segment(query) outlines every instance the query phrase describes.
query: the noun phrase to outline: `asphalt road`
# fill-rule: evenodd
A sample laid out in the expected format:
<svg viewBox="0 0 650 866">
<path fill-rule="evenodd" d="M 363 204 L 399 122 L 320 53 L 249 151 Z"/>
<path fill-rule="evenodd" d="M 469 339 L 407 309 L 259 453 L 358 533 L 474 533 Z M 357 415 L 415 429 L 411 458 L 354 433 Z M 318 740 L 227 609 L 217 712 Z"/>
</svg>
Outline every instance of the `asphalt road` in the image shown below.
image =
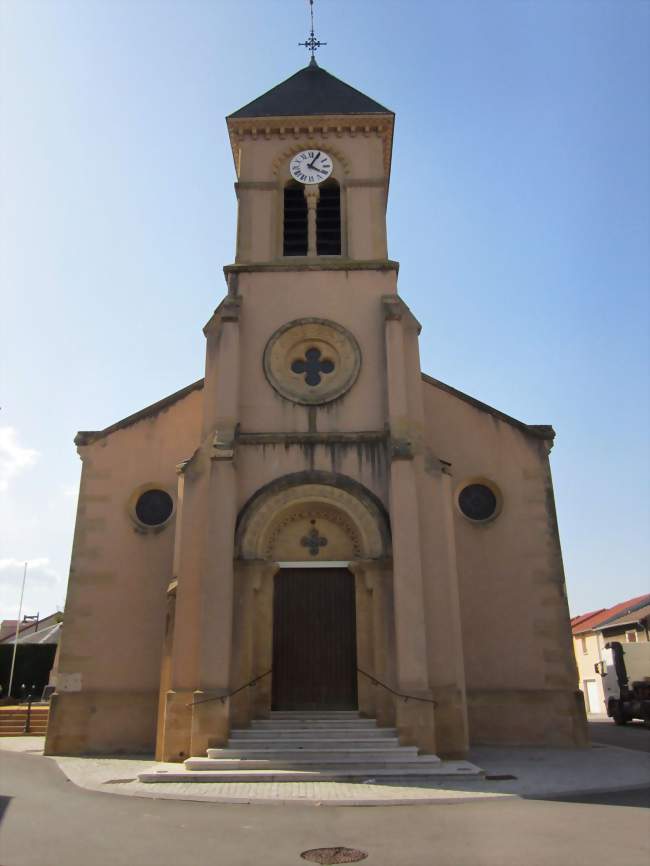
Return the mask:
<svg viewBox="0 0 650 866">
<path fill-rule="evenodd" d="M 223 805 L 144 799 L 81 790 L 67 780 L 53 761 L 39 756 L 2 752 L 0 756 L 0 807 L 5 809 L 0 826 L 0 865 L 7 866 L 222 866 L 306 866 L 299 853 L 307 849 L 340 845 L 367 851 L 367 866 L 572 866 L 648 866 L 650 853 L 648 797 L 647 791 L 595 796 L 596 802 L 577 803 L 523 800 L 485 801 L 475 804 L 368 807 L 267 806 Z"/>
<path fill-rule="evenodd" d="M 616 726 L 610 718 L 599 720 L 593 720 L 589 722 L 589 730 L 591 741 L 595 743 L 600 743 L 612 746 L 617 746 L 629 749 L 650 752 L 650 728 L 639 721 L 630 722 L 623 726 Z"/>
</svg>

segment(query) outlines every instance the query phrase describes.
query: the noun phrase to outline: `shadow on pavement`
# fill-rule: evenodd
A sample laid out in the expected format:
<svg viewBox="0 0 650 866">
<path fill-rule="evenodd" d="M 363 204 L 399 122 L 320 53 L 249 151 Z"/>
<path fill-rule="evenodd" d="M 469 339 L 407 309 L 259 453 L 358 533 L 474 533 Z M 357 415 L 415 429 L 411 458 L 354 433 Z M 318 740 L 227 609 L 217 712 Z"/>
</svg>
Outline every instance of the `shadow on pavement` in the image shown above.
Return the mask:
<svg viewBox="0 0 650 866">
<path fill-rule="evenodd" d="M 523 799 L 531 800 L 544 800 L 549 801 L 593 805 L 622 806 L 650 809 L 650 787 L 647 788 L 605 792 L 596 792 L 580 794 L 569 794 L 557 796 L 528 796 Z"/>
<path fill-rule="evenodd" d="M 11 797 L 7 796 L 0 795 L 0 824 L 4 817 L 6 811 L 12 799 Z"/>
</svg>

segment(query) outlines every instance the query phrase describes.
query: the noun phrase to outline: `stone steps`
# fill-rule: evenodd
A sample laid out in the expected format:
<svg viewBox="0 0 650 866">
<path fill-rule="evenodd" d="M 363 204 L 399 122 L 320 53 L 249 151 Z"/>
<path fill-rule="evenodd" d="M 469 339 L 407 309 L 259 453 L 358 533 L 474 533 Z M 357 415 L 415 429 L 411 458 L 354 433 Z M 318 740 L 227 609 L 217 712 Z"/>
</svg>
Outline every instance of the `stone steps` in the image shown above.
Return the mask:
<svg viewBox="0 0 650 866">
<path fill-rule="evenodd" d="M 293 755 L 278 753 L 268 757 L 257 757 L 250 755 L 245 757 L 195 758 L 186 759 L 184 764 L 187 769 L 193 771 L 247 769 L 256 770 L 325 769 L 332 770 L 345 769 L 364 772 L 371 767 L 386 769 L 397 767 L 401 771 L 414 767 L 437 766 L 441 761 L 434 756 L 421 756 L 416 753 L 408 756 L 394 755 L 388 753 L 368 755 L 349 753 L 341 753 L 304 755 L 298 754 Z M 435 758 L 431 761 L 426 759 Z"/>
<path fill-rule="evenodd" d="M 44 736 L 47 732 L 49 716 L 49 706 L 32 706 L 30 718 L 30 730 L 26 734 L 25 729 L 28 714 L 27 707 L 21 706 L 6 706 L 0 708 L 0 737 L 11 736 Z"/>
<path fill-rule="evenodd" d="M 252 751 L 264 751 L 277 748 L 295 750 L 328 750 L 332 749 L 343 750 L 378 750 L 391 749 L 399 746 L 398 738 L 380 737 L 362 739 L 356 738 L 309 737 L 311 738 L 285 738 L 249 739 L 231 738 L 228 743 L 228 749 Z"/>
<path fill-rule="evenodd" d="M 271 720 L 289 720 L 300 719 L 312 721 L 317 720 L 331 721 L 341 719 L 353 719 L 358 720 L 360 717 L 358 711 L 344 710 L 321 711 L 316 710 L 312 711 L 271 711 Z"/>
<path fill-rule="evenodd" d="M 250 728 L 232 730 L 227 747 L 207 749 L 207 757 L 194 757 L 186 759 L 183 769 L 178 771 L 158 771 L 139 774 L 139 780 L 145 782 L 289 781 L 350 781 L 380 778 L 429 777 L 438 779 L 463 777 L 480 778 L 481 772 L 475 765 L 463 761 L 443 762 L 435 755 L 419 755 L 416 747 L 400 745 L 395 728 L 378 728 L 375 720 L 361 718 L 357 712 L 336 711 L 331 713 L 315 712 L 274 712 L 269 719 L 253 721 Z"/>
<path fill-rule="evenodd" d="M 256 720 L 251 723 L 251 730 L 310 730 L 322 728 L 334 730 L 335 729 L 366 729 L 373 730 L 377 728 L 377 724 L 375 720 L 369 719 L 335 719 L 330 722 L 325 719 L 320 718 L 311 720 L 302 719 L 288 720 L 273 719 L 265 720 Z"/>
<path fill-rule="evenodd" d="M 330 729 L 326 727 L 312 728 L 293 728 L 263 729 L 253 728 L 232 730 L 230 740 L 235 741 L 258 740 L 273 740 L 278 738 L 298 740 L 307 740 L 317 738 L 321 740 L 333 739 L 348 740 L 370 740 L 397 739 L 396 728 L 336 728 Z"/>
</svg>

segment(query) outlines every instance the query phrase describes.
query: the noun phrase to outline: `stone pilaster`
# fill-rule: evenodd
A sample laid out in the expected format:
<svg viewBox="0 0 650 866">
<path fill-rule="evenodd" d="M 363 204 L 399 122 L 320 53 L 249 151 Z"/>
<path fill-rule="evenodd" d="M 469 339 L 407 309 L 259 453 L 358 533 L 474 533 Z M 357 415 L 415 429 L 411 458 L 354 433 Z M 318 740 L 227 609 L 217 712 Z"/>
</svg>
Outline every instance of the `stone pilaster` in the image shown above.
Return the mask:
<svg viewBox="0 0 650 866">
<path fill-rule="evenodd" d="M 419 508 L 415 470 L 413 460 L 413 423 L 408 398 L 402 302 L 394 296 L 384 296 L 384 305 L 387 372 L 388 420 L 391 437 L 390 502 L 393 554 L 393 587 L 395 618 L 397 691 L 426 699 L 430 697 L 427 663 L 427 641 L 424 604 Z M 397 702 L 397 725 L 402 741 L 417 745 L 426 752 L 435 752 L 433 705 L 423 701 Z"/>
<path fill-rule="evenodd" d="M 182 504 L 176 541 L 178 548 L 175 561 L 178 581 L 173 656 L 165 722 L 158 750 L 170 760 L 180 760 L 181 753 L 200 755 L 210 746 L 226 743 L 229 732 L 229 700 L 208 700 L 227 696 L 231 688 L 234 581 L 233 559 L 237 501 L 237 483 L 235 461 L 235 439 L 239 409 L 239 297 L 228 295 L 204 329 L 207 340 L 202 432 L 202 443 L 192 458 L 180 467 L 182 474 Z"/>
</svg>

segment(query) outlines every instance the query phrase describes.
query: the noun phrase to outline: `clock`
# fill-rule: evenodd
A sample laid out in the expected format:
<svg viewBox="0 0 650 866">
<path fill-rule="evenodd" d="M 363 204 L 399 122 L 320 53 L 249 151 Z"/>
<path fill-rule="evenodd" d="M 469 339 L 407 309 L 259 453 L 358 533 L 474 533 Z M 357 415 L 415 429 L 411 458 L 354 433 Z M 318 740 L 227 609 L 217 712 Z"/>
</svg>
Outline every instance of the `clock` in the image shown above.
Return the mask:
<svg viewBox="0 0 650 866">
<path fill-rule="evenodd" d="M 315 149 L 311 149 L 302 151 L 293 156 L 290 162 L 290 172 L 293 178 L 304 185 L 317 184 L 327 179 L 331 174 L 333 169 L 333 165 L 331 157 L 323 151 Z"/>
</svg>

